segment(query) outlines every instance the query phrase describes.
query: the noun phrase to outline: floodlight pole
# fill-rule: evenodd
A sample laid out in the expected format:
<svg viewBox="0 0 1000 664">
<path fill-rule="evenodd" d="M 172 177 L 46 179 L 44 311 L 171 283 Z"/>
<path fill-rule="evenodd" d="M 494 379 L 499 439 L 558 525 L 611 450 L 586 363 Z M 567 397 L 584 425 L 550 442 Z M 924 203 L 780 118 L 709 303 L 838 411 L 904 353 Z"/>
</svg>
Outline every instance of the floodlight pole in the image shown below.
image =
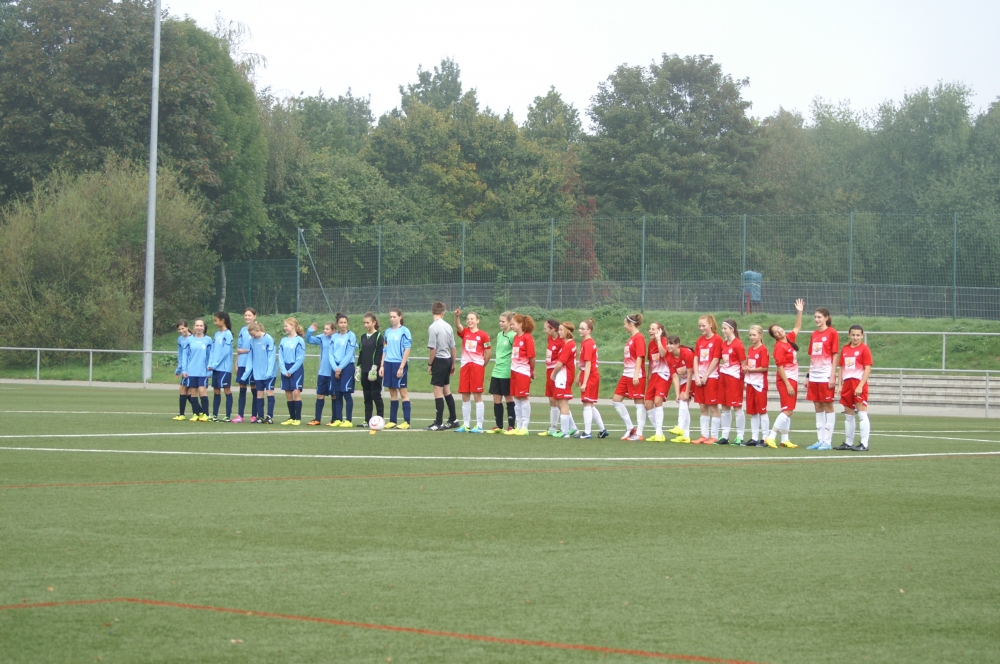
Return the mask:
<svg viewBox="0 0 1000 664">
<path fill-rule="evenodd" d="M 155 252 L 155 231 L 157 180 L 158 99 L 160 58 L 161 0 L 155 0 L 153 48 L 150 142 L 146 246 L 144 309 L 143 326 L 143 362 L 142 371 L 144 384 L 152 379 L 153 303 Z"/>
</svg>

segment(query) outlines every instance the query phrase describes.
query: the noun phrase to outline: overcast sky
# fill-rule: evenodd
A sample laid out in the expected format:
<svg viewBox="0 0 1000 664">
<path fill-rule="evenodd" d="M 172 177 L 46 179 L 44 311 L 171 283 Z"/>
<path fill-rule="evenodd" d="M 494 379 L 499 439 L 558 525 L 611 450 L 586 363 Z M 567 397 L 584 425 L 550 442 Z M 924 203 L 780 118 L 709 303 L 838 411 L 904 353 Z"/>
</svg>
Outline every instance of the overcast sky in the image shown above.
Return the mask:
<svg viewBox="0 0 1000 664">
<path fill-rule="evenodd" d="M 502 113 L 508 109 L 522 122 L 529 104 L 552 85 L 583 114 L 600 83 L 620 64 L 647 65 L 665 53 L 712 55 L 730 76 L 751 79 L 743 96 L 753 103 L 752 114 L 762 118 L 783 107 L 807 114 L 813 98 L 850 102 L 855 109 L 873 108 L 886 99 L 901 100 L 905 92 L 942 81 L 964 83 L 975 89 L 974 110 L 985 108 L 1000 95 L 1000 2 L 960 0 L 949 2 L 880 0 L 823 2 L 800 0 L 603 1 L 509 0 L 503 4 L 430 0 L 419 2 L 344 2 L 325 0 L 161 0 L 171 14 L 190 17 L 210 29 L 217 13 L 247 25 L 254 36 L 246 49 L 266 56 L 268 63 L 257 79 L 281 96 L 323 92 L 334 97 L 351 88 L 356 95 L 369 97 L 376 117 L 399 104 L 398 85 L 415 81 L 418 64 L 429 70 L 446 56 L 460 65 L 464 89 L 476 88 L 481 105 Z"/>
</svg>

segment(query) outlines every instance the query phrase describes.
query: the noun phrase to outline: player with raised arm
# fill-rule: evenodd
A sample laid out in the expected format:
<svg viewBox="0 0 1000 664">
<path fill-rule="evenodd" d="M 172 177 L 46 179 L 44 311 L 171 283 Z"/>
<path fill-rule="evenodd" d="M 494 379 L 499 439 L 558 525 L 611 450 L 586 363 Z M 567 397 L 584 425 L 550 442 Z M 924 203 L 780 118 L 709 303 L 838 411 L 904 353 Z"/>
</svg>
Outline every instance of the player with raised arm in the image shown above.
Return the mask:
<svg viewBox="0 0 1000 664">
<path fill-rule="evenodd" d="M 308 426 L 319 426 L 322 422 L 322 417 L 325 404 L 325 398 L 334 394 L 333 389 L 333 369 L 331 364 L 329 352 L 333 339 L 333 335 L 336 325 L 333 321 L 324 324 L 322 334 L 316 335 L 317 325 L 314 321 L 307 330 L 305 339 L 306 343 L 320 346 L 320 360 L 317 378 L 315 411 L 313 420 L 308 422 Z"/>
<path fill-rule="evenodd" d="M 770 325 L 769 335 L 776 340 L 773 351 L 777 377 L 776 386 L 779 396 L 780 412 L 764 442 L 767 447 L 777 448 L 778 444 L 776 440 L 777 434 L 781 434 L 781 446 L 787 448 L 799 447 L 788 439 L 791 425 L 791 416 L 796 407 L 799 375 L 799 368 L 797 358 L 798 346 L 796 342 L 797 335 L 801 330 L 804 307 L 804 299 L 795 300 L 796 318 L 793 329 L 787 332 L 780 325 Z"/>
<path fill-rule="evenodd" d="M 870 422 L 867 413 L 868 401 L 868 386 L 873 363 L 870 349 L 864 342 L 864 331 L 861 325 L 854 324 L 849 329 L 849 341 L 841 350 L 839 363 L 841 368 L 840 403 L 845 407 L 845 443 L 837 447 L 838 450 L 869 451 Z M 855 429 L 855 411 L 860 425 L 860 443 L 854 445 Z"/>
<path fill-rule="evenodd" d="M 349 318 L 344 314 L 338 312 L 335 316 L 337 331 L 332 337 L 329 352 L 329 357 L 333 373 L 332 383 L 334 396 L 332 420 L 327 426 L 332 427 L 353 428 L 353 396 L 356 374 L 355 370 L 356 362 L 355 355 L 358 345 L 355 333 L 349 329 Z"/>
<path fill-rule="evenodd" d="M 477 312 L 469 312 L 466 317 L 466 325 L 463 326 L 460 319 L 462 312 L 460 307 L 455 310 L 455 327 L 458 337 L 462 342 L 462 348 L 459 391 L 463 401 L 462 408 L 463 424 L 455 431 L 461 433 L 483 433 L 484 409 L 482 399 L 485 377 L 485 367 L 489 360 L 492 351 L 490 337 L 485 331 L 479 329 L 480 317 Z M 476 427 L 470 427 L 472 400 L 475 400 L 476 416 Z"/>
</svg>

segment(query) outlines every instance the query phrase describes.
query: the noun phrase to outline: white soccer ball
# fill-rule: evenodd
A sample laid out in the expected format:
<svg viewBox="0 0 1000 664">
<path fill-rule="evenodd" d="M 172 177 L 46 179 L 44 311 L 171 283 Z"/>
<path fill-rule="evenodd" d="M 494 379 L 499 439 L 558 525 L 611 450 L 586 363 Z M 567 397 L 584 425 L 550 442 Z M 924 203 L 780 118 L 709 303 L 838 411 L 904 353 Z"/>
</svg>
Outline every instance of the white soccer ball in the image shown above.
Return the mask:
<svg viewBox="0 0 1000 664">
<path fill-rule="evenodd" d="M 369 421 L 369 426 L 372 430 L 377 431 L 383 430 L 385 425 L 385 421 L 382 417 L 375 415 Z"/>
</svg>

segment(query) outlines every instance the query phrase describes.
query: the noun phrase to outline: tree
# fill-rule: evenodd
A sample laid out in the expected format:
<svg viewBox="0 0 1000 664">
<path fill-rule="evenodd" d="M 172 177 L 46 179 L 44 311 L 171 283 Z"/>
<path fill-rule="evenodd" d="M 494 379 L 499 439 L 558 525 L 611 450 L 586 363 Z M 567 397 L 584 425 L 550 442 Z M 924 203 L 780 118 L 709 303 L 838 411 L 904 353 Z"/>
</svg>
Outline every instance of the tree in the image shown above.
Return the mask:
<svg viewBox="0 0 1000 664">
<path fill-rule="evenodd" d="M 567 104 L 553 85 L 545 96 L 537 96 L 529 107 L 526 121 L 523 127 L 525 138 L 535 141 L 548 148 L 563 150 L 578 143 L 583 135 L 578 110 L 571 104 Z"/>
<path fill-rule="evenodd" d="M 686 214 L 717 213 L 743 208 L 758 195 L 748 184 L 748 174 L 758 152 L 755 122 L 746 115 L 750 105 L 740 94 L 749 80 L 732 78 L 709 56 L 663 56 L 661 62 L 651 64 L 649 68 L 621 66 L 600 86 L 588 111 L 595 133 L 587 139 L 581 170 L 586 191 L 595 194 L 602 209 L 628 213 L 655 213 Z"/>
</svg>

